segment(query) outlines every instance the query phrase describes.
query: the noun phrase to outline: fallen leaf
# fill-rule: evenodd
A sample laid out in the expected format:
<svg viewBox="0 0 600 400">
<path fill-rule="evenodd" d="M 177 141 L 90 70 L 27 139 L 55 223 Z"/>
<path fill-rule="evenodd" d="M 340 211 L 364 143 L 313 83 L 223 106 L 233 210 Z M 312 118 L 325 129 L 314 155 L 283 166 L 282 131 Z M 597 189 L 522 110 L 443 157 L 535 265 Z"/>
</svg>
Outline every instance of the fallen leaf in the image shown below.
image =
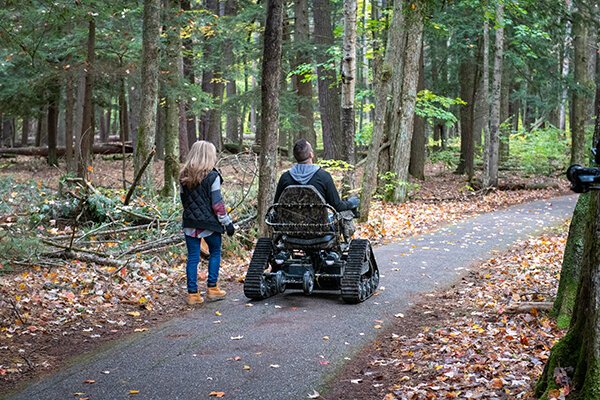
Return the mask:
<svg viewBox="0 0 600 400">
<path fill-rule="evenodd" d="M 219 391 L 213 391 L 209 393 L 210 398 L 211 397 L 214 397 L 221 398 L 225 396 L 225 392 Z"/>
<path fill-rule="evenodd" d="M 129 390 L 129 394 L 131 395 L 135 395 L 140 393 L 140 391 L 138 390 Z"/>
<path fill-rule="evenodd" d="M 83 383 L 89 384 L 93 384 L 97 382 L 95 380 L 87 379 L 89 380 L 84 380 Z"/>
<path fill-rule="evenodd" d="M 223 314 L 219 311 L 215 311 L 215 315 L 217 316 L 221 316 Z"/>
</svg>

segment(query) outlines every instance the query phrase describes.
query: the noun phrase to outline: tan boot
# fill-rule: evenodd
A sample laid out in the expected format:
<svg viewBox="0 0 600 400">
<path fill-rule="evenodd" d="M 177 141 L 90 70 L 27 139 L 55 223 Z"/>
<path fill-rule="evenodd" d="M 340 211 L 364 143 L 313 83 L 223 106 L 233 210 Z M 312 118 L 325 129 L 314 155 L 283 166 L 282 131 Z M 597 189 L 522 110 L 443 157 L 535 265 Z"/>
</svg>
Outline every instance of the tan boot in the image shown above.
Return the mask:
<svg viewBox="0 0 600 400">
<path fill-rule="evenodd" d="M 217 286 L 213 287 L 208 287 L 207 290 L 207 294 L 206 296 L 208 301 L 214 301 L 223 299 L 226 295 L 226 291 L 222 290 Z"/>
<path fill-rule="evenodd" d="M 187 304 L 190 305 L 200 305 L 205 302 L 200 293 L 188 293 L 187 300 Z"/>
</svg>

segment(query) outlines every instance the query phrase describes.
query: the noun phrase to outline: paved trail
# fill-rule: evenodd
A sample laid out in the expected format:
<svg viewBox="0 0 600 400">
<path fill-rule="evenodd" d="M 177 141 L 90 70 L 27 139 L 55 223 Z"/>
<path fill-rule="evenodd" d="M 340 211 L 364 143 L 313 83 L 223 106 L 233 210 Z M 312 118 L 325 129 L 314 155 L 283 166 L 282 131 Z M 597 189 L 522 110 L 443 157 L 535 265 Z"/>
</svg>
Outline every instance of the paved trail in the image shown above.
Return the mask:
<svg viewBox="0 0 600 400">
<path fill-rule="evenodd" d="M 491 257 L 494 251 L 505 251 L 513 242 L 538 234 L 545 228 L 555 226 L 571 216 L 577 196 L 567 196 L 548 200 L 538 201 L 483 215 L 442 228 L 434 232 L 377 248 L 375 252 L 382 274 L 380 295 L 358 305 L 344 305 L 337 294 L 318 294 L 308 297 L 292 291 L 249 306 L 240 290 L 221 302 L 208 304 L 201 309 L 185 314 L 147 332 L 138 334 L 77 360 L 71 366 L 12 395 L 9 399 L 71 399 L 79 391 L 91 400 L 106 399 L 207 399 L 212 391 L 225 392 L 225 399 L 304 399 L 315 390 L 322 390 L 328 379 L 335 375 L 343 363 L 376 337 L 378 331 L 373 325 L 390 323 L 395 313 L 406 312 L 416 295 L 449 285 L 468 269 Z M 87 379 L 94 379 L 96 384 L 84 384 Z M 130 395 L 129 390 L 140 390 L 138 395 Z"/>
</svg>

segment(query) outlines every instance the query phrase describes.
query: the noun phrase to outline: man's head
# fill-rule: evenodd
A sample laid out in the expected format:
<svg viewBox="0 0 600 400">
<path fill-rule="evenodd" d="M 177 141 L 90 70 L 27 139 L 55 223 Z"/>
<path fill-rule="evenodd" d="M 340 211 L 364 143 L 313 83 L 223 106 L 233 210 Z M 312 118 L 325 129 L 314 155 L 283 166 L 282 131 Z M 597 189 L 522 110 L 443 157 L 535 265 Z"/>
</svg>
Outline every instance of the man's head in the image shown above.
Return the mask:
<svg viewBox="0 0 600 400">
<path fill-rule="evenodd" d="M 311 163 L 314 156 L 313 150 L 311 144 L 305 139 L 299 139 L 295 144 L 293 149 L 293 153 L 295 160 L 299 163 L 307 164 Z"/>
</svg>

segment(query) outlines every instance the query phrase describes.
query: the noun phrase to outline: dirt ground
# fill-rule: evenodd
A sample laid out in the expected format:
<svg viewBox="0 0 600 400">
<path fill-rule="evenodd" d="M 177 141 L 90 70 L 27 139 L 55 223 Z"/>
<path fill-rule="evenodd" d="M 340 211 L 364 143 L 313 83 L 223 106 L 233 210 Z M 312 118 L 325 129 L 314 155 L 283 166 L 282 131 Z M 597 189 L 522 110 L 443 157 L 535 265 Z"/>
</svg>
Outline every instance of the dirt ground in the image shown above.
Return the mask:
<svg viewBox="0 0 600 400">
<path fill-rule="evenodd" d="M 123 275 L 116 281 L 111 272 L 96 266 L 65 262 L 63 267 L 48 268 L 35 266 L 0 275 L 0 293 L 5 301 L 1 303 L 0 312 L 4 320 L 0 327 L 0 392 L 5 392 L 36 377 L 55 371 L 71 356 L 86 353 L 110 341 L 151 328 L 171 317 L 191 310 L 185 303 L 185 257 L 180 248 L 167 258 L 156 257 L 143 264 L 139 269 Z M 407 203 L 398 205 L 373 201 L 371 220 L 358 226 L 357 236 L 368 237 L 375 243 L 385 243 L 404 237 L 423 233 L 447 223 L 514 204 L 563 194 L 568 191 L 567 182 L 559 177 L 515 177 L 507 174 L 502 182 L 513 190 L 480 193 L 469 190 L 463 177 L 457 176 L 439 166 L 429 166 L 425 180 Z M 64 168 L 49 168 L 42 159 L 20 157 L 16 159 L 0 159 L 0 179 L 10 177 L 17 182 L 38 181 L 57 191 L 59 178 L 65 174 Z M 226 252 L 221 271 L 221 281 L 226 289 L 240 288 L 251 253 L 251 246 L 234 246 L 235 252 Z M 430 298 L 423 304 L 414 307 L 433 307 L 437 313 L 414 313 L 413 317 L 404 319 L 395 333 L 401 336 L 440 321 L 437 316 L 446 314 L 445 307 L 452 307 L 457 298 L 449 295 L 441 300 Z M 256 170 L 256 158 L 250 154 L 229 157 L 222 164 L 225 180 L 244 188 L 250 185 Z M 97 187 L 122 188 L 123 161 L 97 158 L 94 163 L 92 183 Z M 358 398 L 381 398 L 397 376 L 389 370 L 373 375 L 382 386 L 351 385 L 352 391 L 361 394 Z M 350 379 L 361 365 L 368 365 L 380 354 L 392 354 L 401 343 L 381 341 L 361 356 L 362 364 L 348 367 L 341 381 Z M 131 183 L 133 166 L 130 159 L 125 161 L 125 181 Z M 162 164 L 158 162 L 153 165 L 157 186 L 161 184 Z M 100 289 L 104 295 L 95 297 L 88 286 L 91 280 Z M 233 213 L 234 219 L 242 217 Z M 0 216 L 0 223 L 7 216 Z"/>
</svg>

